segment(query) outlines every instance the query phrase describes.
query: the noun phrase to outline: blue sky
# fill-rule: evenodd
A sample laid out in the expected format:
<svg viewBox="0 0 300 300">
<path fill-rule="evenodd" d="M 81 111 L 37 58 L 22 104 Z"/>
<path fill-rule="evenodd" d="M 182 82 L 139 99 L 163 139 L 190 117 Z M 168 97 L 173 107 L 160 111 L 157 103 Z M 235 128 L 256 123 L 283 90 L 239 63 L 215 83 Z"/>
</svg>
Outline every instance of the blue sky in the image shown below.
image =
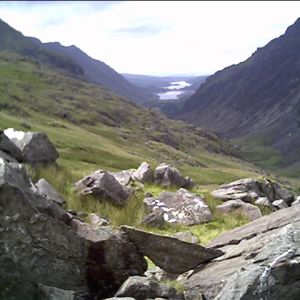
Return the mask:
<svg viewBox="0 0 300 300">
<path fill-rule="evenodd" d="M 284 33 L 287 27 L 295 22 L 300 15 L 300 2 L 296 1 L 177 1 L 97 1 L 93 2 L 81 1 L 0 1 L 0 18 L 25 35 L 37 37 L 44 42 L 57 41 L 64 45 L 76 45 L 92 57 L 103 61 L 119 72 L 156 75 L 185 74 L 195 74 L 200 75 L 211 74 L 232 64 L 236 64 L 248 58 L 258 47 L 262 47 L 272 39 Z"/>
</svg>

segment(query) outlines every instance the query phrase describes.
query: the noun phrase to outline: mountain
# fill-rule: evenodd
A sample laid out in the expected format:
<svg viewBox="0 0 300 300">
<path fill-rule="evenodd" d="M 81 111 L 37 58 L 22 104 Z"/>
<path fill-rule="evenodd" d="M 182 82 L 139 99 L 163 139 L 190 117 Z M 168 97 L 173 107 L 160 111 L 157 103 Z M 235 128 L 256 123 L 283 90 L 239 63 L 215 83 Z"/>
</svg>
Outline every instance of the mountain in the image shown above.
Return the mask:
<svg viewBox="0 0 300 300">
<path fill-rule="evenodd" d="M 290 171 L 299 174 L 300 162 L 299 156 L 300 144 L 300 18 L 293 25 L 289 27 L 283 35 L 271 41 L 264 47 L 259 49 L 247 60 L 239 64 L 230 66 L 209 77 L 206 81 L 185 104 L 177 117 L 195 124 L 242 144 L 245 157 L 269 167 L 284 168 L 290 168 Z"/>
<path fill-rule="evenodd" d="M 78 48 L 74 46 L 66 47 L 57 42 L 53 43 L 43 43 L 38 39 L 30 37 L 25 37 L 22 33 L 17 31 L 1 20 L 0 21 L 0 51 L 9 51 L 13 52 L 36 59 L 40 63 L 45 64 L 49 67 L 55 68 L 74 77 L 98 84 L 126 98 L 138 103 L 144 103 L 151 98 L 150 94 L 145 92 L 140 88 L 132 84 L 121 75 L 104 63 L 90 57 Z"/>
</svg>

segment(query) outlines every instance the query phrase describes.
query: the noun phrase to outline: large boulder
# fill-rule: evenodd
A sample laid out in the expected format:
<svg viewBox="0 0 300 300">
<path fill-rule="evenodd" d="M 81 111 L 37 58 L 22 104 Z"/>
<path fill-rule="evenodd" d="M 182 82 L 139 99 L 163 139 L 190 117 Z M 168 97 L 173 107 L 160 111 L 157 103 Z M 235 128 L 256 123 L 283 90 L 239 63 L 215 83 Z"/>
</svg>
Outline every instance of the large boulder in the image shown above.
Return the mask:
<svg viewBox="0 0 300 300">
<path fill-rule="evenodd" d="M 180 188 L 186 188 L 188 189 L 192 187 L 194 183 L 193 182 L 190 178 L 186 177 L 186 178 L 182 176 L 178 169 L 174 167 L 167 165 L 169 164 L 162 163 L 155 169 L 154 176 L 154 180 L 156 184 L 159 184 L 165 187 L 174 186 Z"/>
<path fill-rule="evenodd" d="M 135 169 L 131 169 L 127 170 L 123 170 L 119 172 L 111 172 L 110 174 L 114 176 L 117 181 L 122 185 L 126 186 L 130 184 L 132 180 L 132 174 L 134 173 Z"/>
<path fill-rule="evenodd" d="M 191 291 L 202 293 L 205 299 L 209 300 L 216 299 L 220 300 L 259 299 L 273 300 L 286 299 L 299 299 L 300 293 L 300 262 L 299 258 L 300 252 L 300 206 L 296 206 L 275 212 L 269 215 L 258 219 L 248 224 L 225 233 L 207 245 L 207 246 L 220 249 L 226 254 L 204 265 L 194 271 L 185 282 L 186 288 Z"/>
<path fill-rule="evenodd" d="M 222 204 L 217 206 L 217 211 L 226 214 L 234 212 L 237 212 L 243 215 L 251 221 L 252 221 L 261 217 L 262 217 L 262 213 L 258 207 L 249 203 L 246 203 L 239 199 L 235 200 L 229 200 Z"/>
<path fill-rule="evenodd" d="M 137 170 L 133 172 L 132 176 L 133 180 L 138 181 L 142 183 L 148 183 L 153 181 L 153 173 L 150 166 L 147 162 L 143 162 L 138 168 Z"/>
<path fill-rule="evenodd" d="M 29 132 L 15 131 L 11 128 L 4 130 L 5 135 L 18 147 L 21 152 L 22 161 L 31 164 L 43 164 L 54 163 L 58 157 L 58 153 L 53 145 L 45 133 L 39 132 Z"/>
<path fill-rule="evenodd" d="M 209 208 L 204 201 L 202 197 L 193 194 L 182 188 L 175 192 L 163 192 L 157 197 L 145 198 L 144 202 L 147 208 L 152 214 L 151 216 L 155 216 L 160 220 L 163 213 L 164 221 L 169 223 L 189 225 L 194 225 L 208 222 L 212 220 L 212 215 Z M 154 218 L 151 218 L 153 225 L 154 223 Z"/>
<path fill-rule="evenodd" d="M 259 198 L 263 197 L 267 198 L 267 199 L 270 204 L 276 200 L 283 199 L 289 206 L 294 198 L 293 193 L 283 187 L 279 183 L 266 179 L 259 179 L 247 178 L 245 179 L 241 179 L 228 184 L 222 185 L 219 189 L 215 190 L 210 194 L 216 198 L 225 201 L 231 200 L 235 200 L 239 199 L 245 202 L 255 203 Z"/>
<path fill-rule="evenodd" d="M 32 191 L 30 182 L 23 168 L 18 164 L 9 164 L 0 158 L 0 279 L 1 285 L 0 298 L 9 300 L 22 299 L 41 299 L 39 286 L 48 286 L 55 293 L 82 295 L 86 298 L 96 296 L 100 299 L 112 296 L 126 279 L 132 275 L 142 275 L 146 269 L 146 261 L 137 251 L 135 246 L 122 232 L 111 229 L 93 230 L 87 224 L 77 232 L 67 225 L 73 221 L 64 218 L 70 217 L 59 205 Z"/>
<path fill-rule="evenodd" d="M 153 279 L 149 279 L 148 277 L 136 276 L 132 276 L 127 279 L 115 295 L 115 297 L 132 297 L 137 300 L 141 300 L 159 298 L 175 300 L 184 300 L 184 296 L 176 291 L 176 289 L 168 286 L 164 284 L 161 284 L 157 281 Z"/>
<path fill-rule="evenodd" d="M 6 154 L 7 156 L 7 158 L 13 158 L 20 162 L 22 161 L 22 155 L 20 150 L 6 135 L 3 130 L 0 130 L 0 152 L 1 152 L 5 153 L 1 155 L 5 156 L 3 155 Z M 7 159 L 4 157 L 3 157 L 3 158 Z"/>
<path fill-rule="evenodd" d="M 36 188 L 38 193 L 42 194 L 44 196 L 48 199 L 55 202 L 60 205 L 62 205 L 66 202 L 65 201 L 62 197 L 53 187 L 48 181 L 42 178 L 38 180 L 38 181 L 35 185 Z"/>
<path fill-rule="evenodd" d="M 75 188 L 79 191 L 81 195 L 90 195 L 100 200 L 109 200 L 114 204 L 122 206 L 125 205 L 127 200 L 131 194 L 131 189 L 124 186 L 119 183 L 113 175 L 105 171 L 101 170 L 98 170 L 93 173 L 87 176 L 75 183 Z"/>
<path fill-rule="evenodd" d="M 194 268 L 200 264 L 211 260 L 223 254 L 222 251 L 206 248 L 196 244 L 184 242 L 172 237 L 163 236 L 139 230 L 126 226 L 121 226 L 121 228 L 127 235 L 131 241 L 135 244 L 139 251 L 139 252 L 148 257 L 159 267 L 167 272 L 175 274 L 180 274 Z"/>
</svg>

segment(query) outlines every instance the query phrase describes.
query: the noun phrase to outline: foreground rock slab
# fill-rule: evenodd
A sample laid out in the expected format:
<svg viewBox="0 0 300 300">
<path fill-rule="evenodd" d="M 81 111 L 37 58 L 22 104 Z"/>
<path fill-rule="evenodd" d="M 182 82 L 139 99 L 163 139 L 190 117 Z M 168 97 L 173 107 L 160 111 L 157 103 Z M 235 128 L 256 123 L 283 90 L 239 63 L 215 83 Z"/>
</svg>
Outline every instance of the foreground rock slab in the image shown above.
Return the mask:
<svg viewBox="0 0 300 300">
<path fill-rule="evenodd" d="M 133 276 L 128 278 L 123 284 L 116 294 L 115 293 L 115 297 L 132 297 L 137 300 L 141 300 L 159 298 L 177 300 L 184 300 L 183 295 L 177 292 L 176 289 L 163 284 L 161 284 L 157 281 L 146 277 L 137 276 Z"/>
<path fill-rule="evenodd" d="M 171 237 L 163 236 L 135 229 L 128 226 L 121 226 L 121 228 L 127 235 L 131 241 L 135 244 L 139 251 L 139 252 L 148 257 L 158 266 L 165 271 L 174 274 L 180 274 L 194 268 L 200 264 L 211 260 L 223 254 L 223 252 L 219 250 L 206 248 L 199 245 L 185 242 Z"/>
<path fill-rule="evenodd" d="M 22 161 L 22 155 L 21 151 L 5 134 L 3 130 L 0 130 L 0 151 L 6 154 L 8 159 L 10 156 L 10 159 L 13 158 L 20 162 Z"/>
<path fill-rule="evenodd" d="M 125 205 L 127 200 L 131 194 L 131 189 L 126 187 L 119 183 L 119 181 L 111 174 L 102 170 L 98 170 L 93 173 L 87 176 L 75 183 L 75 188 L 79 191 L 81 195 L 90 195 L 100 200 L 106 200 L 110 201 L 115 204 L 121 206 Z"/>
<path fill-rule="evenodd" d="M 29 132 L 15 131 L 11 128 L 4 130 L 5 135 L 20 149 L 22 158 L 22 162 L 26 162 L 32 164 L 45 164 L 54 163 L 58 157 L 58 153 L 53 145 L 45 133 L 39 132 Z"/>
<path fill-rule="evenodd" d="M 296 206 L 275 212 L 269 215 L 256 220 L 248 224 L 225 233 L 207 245 L 211 247 L 216 247 L 226 253 L 224 255 L 198 268 L 194 272 L 185 282 L 186 288 L 191 291 L 196 291 L 203 294 L 204 298 L 208 300 L 225 300 L 256 299 L 272 300 L 289 299 L 299 299 L 300 294 L 300 207 Z"/>
<path fill-rule="evenodd" d="M 150 225 L 153 224 L 161 224 L 162 216 L 165 222 L 177 224 L 194 225 L 208 222 L 212 220 L 212 215 L 209 208 L 202 197 L 193 194 L 182 188 L 175 192 L 164 192 L 159 195 L 159 197 L 153 197 L 144 199 L 144 202 L 148 209 L 151 213 L 151 222 L 143 222 Z M 147 216 L 146 219 L 150 219 Z"/>
</svg>

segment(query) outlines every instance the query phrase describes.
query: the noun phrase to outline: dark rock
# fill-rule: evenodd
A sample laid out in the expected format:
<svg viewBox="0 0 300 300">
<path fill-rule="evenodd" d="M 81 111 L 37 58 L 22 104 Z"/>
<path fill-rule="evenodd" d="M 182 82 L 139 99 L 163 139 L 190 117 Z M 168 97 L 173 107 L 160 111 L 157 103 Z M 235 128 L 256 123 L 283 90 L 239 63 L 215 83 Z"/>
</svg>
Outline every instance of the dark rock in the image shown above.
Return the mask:
<svg viewBox="0 0 300 300">
<path fill-rule="evenodd" d="M 121 205 L 121 206 L 125 205 L 127 200 L 131 194 L 131 190 L 128 188 L 122 185 L 116 180 L 114 176 L 105 171 L 101 170 L 97 170 L 97 171 L 87 176 L 75 183 L 76 189 L 83 195 L 91 195 L 96 198 L 100 200 L 108 200 L 117 205 Z"/>
<path fill-rule="evenodd" d="M 142 183 L 148 183 L 153 181 L 153 173 L 150 166 L 147 162 L 143 162 L 138 168 L 132 175 L 133 180 L 138 181 Z"/>
<path fill-rule="evenodd" d="M 22 161 L 22 155 L 20 150 L 6 135 L 1 129 L 0 131 L 0 148 L 1 152 L 3 152 L 9 156 L 7 157 L 11 157 L 15 159 L 20 162 Z M 5 157 L 2 158 L 6 159 Z"/>
<path fill-rule="evenodd" d="M 295 201 L 292 202 L 291 206 L 297 205 L 300 204 L 300 196 L 297 196 L 295 200 Z"/>
<path fill-rule="evenodd" d="M 200 267 L 186 280 L 185 285 L 188 290 L 202 293 L 205 299 L 210 300 L 264 299 L 268 300 L 291 299 L 298 299 L 300 292 L 300 262 L 299 258 L 300 240 L 300 207 L 296 206 L 281 210 L 256 220 L 248 224 L 225 233 L 215 240 L 209 243 L 207 246 L 222 247 L 218 248 L 226 253 L 213 261 Z"/>
<path fill-rule="evenodd" d="M 158 266 L 167 272 L 175 274 L 180 274 L 194 268 L 200 264 L 211 260 L 223 254 L 222 251 L 205 248 L 199 245 L 184 242 L 172 237 L 163 236 L 139 230 L 126 226 L 122 226 L 121 228 L 128 236 L 131 241 L 135 244 L 139 251 L 139 252 L 148 257 Z"/>
<path fill-rule="evenodd" d="M 238 200 L 229 200 L 222 204 L 217 206 L 217 211 L 227 214 L 227 213 L 236 212 L 240 213 L 246 217 L 251 221 L 252 221 L 261 217 L 262 217 L 262 213 L 258 207 L 249 203 L 246 203 L 241 200 L 237 199 Z"/>
<path fill-rule="evenodd" d="M 160 210 L 155 210 L 146 216 L 144 218 L 141 223 L 141 224 L 152 227 L 162 228 L 164 227 L 166 223 L 164 217 L 164 211 Z"/>
<path fill-rule="evenodd" d="M 39 132 L 23 132 L 21 131 L 17 132 L 12 129 L 8 129 L 4 131 L 4 132 L 13 143 L 20 149 L 22 156 L 22 162 L 33 164 L 54 163 L 58 157 L 58 154 L 54 146 L 49 139 L 46 134 Z"/>
<path fill-rule="evenodd" d="M 146 277 L 137 276 L 133 276 L 128 278 L 123 284 L 115 295 L 115 297 L 132 297 L 137 300 L 143 300 L 151 298 L 158 298 L 177 300 L 184 300 L 183 295 L 178 293 L 175 288 L 169 287 L 167 285 L 161 284 L 157 281 Z"/>
<path fill-rule="evenodd" d="M 101 298 L 112 296 L 125 280 L 132 275 L 142 275 L 146 269 L 146 261 L 137 251 L 133 243 L 121 232 L 110 229 L 94 230 L 87 224 L 81 226 L 77 232 L 65 223 L 75 222 L 75 221 L 55 203 L 38 194 L 33 193 L 30 182 L 23 168 L 18 164 L 9 164 L 0 159 L 0 283 L 6 289 L 1 289 L 0 298 L 9 300 L 20 299 L 39 299 L 41 291 L 37 286 L 41 285 L 49 287 L 57 294 L 65 292 L 71 296 L 73 290 L 76 295 L 87 295 L 91 298 L 96 295 Z M 72 219 L 68 221 L 64 220 L 65 216 Z"/>
<path fill-rule="evenodd" d="M 164 163 L 162 163 L 155 169 L 154 178 L 156 184 L 159 184 L 165 187 L 171 186 L 180 187 L 178 188 L 183 187 L 187 184 L 186 180 L 181 174 L 175 167 L 172 167 Z"/>
<path fill-rule="evenodd" d="M 164 192 L 160 194 L 158 198 L 148 198 L 144 199 L 144 202 L 150 212 L 153 212 L 151 216 L 152 223 L 155 223 L 155 217 L 156 215 L 159 225 L 161 220 L 161 212 L 163 213 L 164 221 L 168 223 L 180 224 L 189 225 L 194 225 L 209 222 L 212 218 L 212 216 L 208 206 L 205 204 L 204 199 L 196 195 L 191 193 L 184 189 L 180 189 L 176 192 Z"/>
<path fill-rule="evenodd" d="M 38 192 L 44 196 L 49 200 L 53 201 L 60 205 L 62 205 L 66 202 L 65 201 L 62 197 L 52 186 L 49 182 L 42 178 L 43 179 L 39 179 L 39 180 L 35 185 L 37 189 L 37 193 Z"/>
<path fill-rule="evenodd" d="M 0 150 L 0 158 L 1 158 L 8 162 L 18 163 L 18 161 L 14 158 L 8 154 Z"/>
</svg>

